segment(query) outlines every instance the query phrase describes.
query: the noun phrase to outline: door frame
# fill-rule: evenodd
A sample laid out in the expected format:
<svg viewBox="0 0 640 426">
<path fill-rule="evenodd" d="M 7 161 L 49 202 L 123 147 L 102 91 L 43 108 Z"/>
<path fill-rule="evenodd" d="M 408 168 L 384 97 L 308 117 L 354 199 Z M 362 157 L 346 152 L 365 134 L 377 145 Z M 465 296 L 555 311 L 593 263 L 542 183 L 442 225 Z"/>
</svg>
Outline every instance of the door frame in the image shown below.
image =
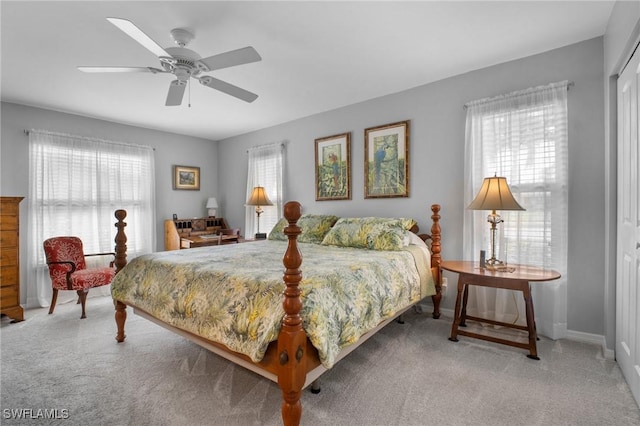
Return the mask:
<svg viewBox="0 0 640 426">
<path fill-rule="evenodd" d="M 635 137 L 631 139 L 631 152 L 632 164 L 625 164 L 631 171 L 636 170 L 631 187 L 625 188 L 624 183 L 619 180 L 621 176 L 620 150 L 629 143 L 620 131 L 625 131 L 620 128 L 621 113 L 627 115 L 617 107 L 616 112 L 616 166 L 616 257 L 616 277 L 615 282 L 616 296 L 615 313 L 616 321 L 615 328 L 616 332 L 615 341 L 616 359 L 619 363 L 624 377 L 631 389 L 637 403 L 640 404 L 640 382 L 637 369 L 640 362 L 640 354 L 637 349 L 640 345 L 637 327 L 640 323 L 640 297 L 638 283 L 639 237 L 638 224 L 640 200 L 636 199 L 638 195 L 640 186 L 640 178 L 637 173 L 639 154 L 640 104 L 638 82 L 638 68 L 640 61 L 640 43 L 637 39 L 629 56 L 620 69 L 616 83 L 616 105 L 621 106 L 619 95 L 621 84 L 626 85 L 629 81 L 633 86 L 633 96 L 632 111 L 634 115 L 631 119 L 633 133 Z M 632 298 L 627 312 L 631 313 L 623 324 L 617 322 L 621 317 L 623 311 L 619 311 L 622 303 L 621 296 L 617 293 L 624 284 L 625 267 L 620 257 L 622 252 L 634 257 L 631 265 L 632 271 L 628 271 L 635 279 L 626 283 L 631 285 L 630 289 Z M 627 190 L 633 194 L 631 199 L 634 204 L 632 208 L 631 225 L 627 224 L 623 228 L 619 229 L 622 224 L 619 210 L 621 201 L 626 199 Z M 624 329 L 624 323 L 633 328 L 625 332 L 629 340 L 631 355 L 625 355 L 625 338 L 622 334 Z M 633 237 L 631 241 L 627 241 L 628 231 L 627 226 L 631 226 Z M 625 236 L 622 241 L 617 239 L 621 235 Z M 624 73 L 627 73 L 624 80 L 620 80 Z M 626 68 L 632 64 L 634 69 Z"/>
<path fill-rule="evenodd" d="M 617 157 L 618 143 L 617 84 L 618 78 L 631 59 L 636 49 L 640 44 L 640 20 L 631 32 L 626 46 L 622 51 L 616 65 L 611 69 L 616 71 L 604 82 L 607 87 L 605 102 L 605 113 L 609 112 L 605 118 L 605 248 L 604 252 L 605 258 L 604 319 L 604 336 L 602 344 L 603 355 L 606 359 L 615 360 L 616 334 L 616 297 L 617 275 L 617 169 L 618 161 Z"/>
</svg>

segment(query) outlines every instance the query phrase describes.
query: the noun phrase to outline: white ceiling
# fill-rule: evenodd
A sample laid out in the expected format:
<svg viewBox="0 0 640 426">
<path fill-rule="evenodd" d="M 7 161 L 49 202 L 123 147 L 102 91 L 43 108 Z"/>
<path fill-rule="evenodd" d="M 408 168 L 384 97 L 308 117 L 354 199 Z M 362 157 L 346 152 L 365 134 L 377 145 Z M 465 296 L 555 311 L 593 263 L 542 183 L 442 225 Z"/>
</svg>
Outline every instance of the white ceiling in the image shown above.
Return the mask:
<svg viewBox="0 0 640 426">
<path fill-rule="evenodd" d="M 0 5 L 1 21 L 1 100 L 209 139 L 218 140 L 429 83 L 437 80 L 603 35 L 614 1 L 415 1 L 411 2 L 203 1 L 67 1 L 2 1 Z M 251 45 L 262 55 L 262 61 L 207 73 L 260 95 L 254 103 L 246 103 L 192 81 L 189 106 L 189 88 L 180 107 L 164 106 L 171 74 L 89 74 L 78 71 L 75 66 L 161 66 L 155 56 L 107 21 L 106 17 L 128 18 L 164 48 L 174 45 L 168 31 L 178 27 L 190 29 L 196 38 L 187 46 L 204 57 Z"/>
</svg>

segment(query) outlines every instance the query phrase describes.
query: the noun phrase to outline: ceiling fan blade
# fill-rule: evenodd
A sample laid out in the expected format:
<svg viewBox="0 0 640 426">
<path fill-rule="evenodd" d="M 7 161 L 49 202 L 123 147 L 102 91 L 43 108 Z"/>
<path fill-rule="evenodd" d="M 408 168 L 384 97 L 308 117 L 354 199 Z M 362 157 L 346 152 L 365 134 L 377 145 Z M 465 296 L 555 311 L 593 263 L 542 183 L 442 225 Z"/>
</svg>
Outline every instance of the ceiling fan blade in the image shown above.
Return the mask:
<svg viewBox="0 0 640 426">
<path fill-rule="evenodd" d="M 157 56 L 160 57 L 172 57 L 164 49 L 148 36 L 134 24 L 128 20 L 120 18 L 105 18 L 110 22 Z"/>
<path fill-rule="evenodd" d="M 204 85 L 222 92 L 242 100 L 251 103 L 259 96 L 255 94 L 238 87 L 230 84 L 218 79 L 208 76 L 204 76 L 199 79 L 200 83 Z"/>
<path fill-rule="evenodd" d="M 166 72 L 159 69 L 151 67 L 129 67 L 107 66 L 77 66 L 78 70 L 89 73 L 140 73 L 149 72 L 153 73 Z"/>
<path fill-rule="evenodd" d="M 186 83 L 175 80 L 171 82 L 168 93 L 166 101 L 166 106 L 177 106 L 181 104 L 186 87 Z"/>
<path fill-rule="evenodd" d="M 244 48 L 239 49 L 216 55 L 201 59 L 199 60 L 209 68 L 209 71 L 230 67 L 238 65 L 260 61 L 261 57 L 253 47 L 249 46 Z"/>
</svg>

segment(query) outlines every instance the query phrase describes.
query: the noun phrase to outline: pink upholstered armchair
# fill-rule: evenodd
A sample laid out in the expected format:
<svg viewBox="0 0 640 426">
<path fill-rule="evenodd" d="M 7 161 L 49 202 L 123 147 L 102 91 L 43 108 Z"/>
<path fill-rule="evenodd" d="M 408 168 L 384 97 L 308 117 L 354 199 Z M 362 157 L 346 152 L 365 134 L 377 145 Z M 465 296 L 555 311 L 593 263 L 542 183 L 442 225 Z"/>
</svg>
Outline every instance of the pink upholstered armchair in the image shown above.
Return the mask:
<svg viewBox="0 0 640 426">
<path fill-rule="evenodd" d="M 43 244 L 53 288 L 53 294 L 49 314 L 53 313 L 57 299 L 58 290 L 75 290 L 79 297 L 79 301 L 82 305 L 82 314 L 81 319 L 86 318 L 85 307 L 87 294 L 90 288 L 106 285 L 110 284 L 115 275 L 114 262 L 116 253 L 106 253 L 84 254 L 82 241 L 78 237 L 65 236 L 49 238 Z M 114 256 L 108 267 L 93 268 L 87 269 L 84 257 L 93 256 L 104 256 L 109 255 Z"/>
</svg>

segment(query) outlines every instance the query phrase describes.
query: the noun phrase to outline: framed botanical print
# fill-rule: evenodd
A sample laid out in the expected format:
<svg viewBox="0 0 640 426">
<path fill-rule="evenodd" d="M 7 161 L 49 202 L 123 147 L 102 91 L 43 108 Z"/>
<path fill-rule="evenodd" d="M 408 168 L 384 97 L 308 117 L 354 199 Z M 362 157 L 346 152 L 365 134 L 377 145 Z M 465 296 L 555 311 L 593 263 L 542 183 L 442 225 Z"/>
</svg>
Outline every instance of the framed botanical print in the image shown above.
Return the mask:
<svg viewBox="0 0 640 426">
<path fill-rule="evenodd" d="M 181 166 L 175 165 L 173 168 L 173 189 L 188 190 L 200 190 L 200 167 Z"/>
<path fill-rule="evenodd" d="M 316 188 L 316 201 L 329 200 L 340 200 L 351 199 L 350 152 L 350 132 L 337 135 L 321 138 L 315 140 L 315 166 Z"/>
<path fill-rule="evenodd" d="M 366 129 L 364 134 L 365 148 L 365 160 L 364 164 L 365 178 L 365 198 L 376 198 L 409 197 L 409 120 Z"/>
</svg>

